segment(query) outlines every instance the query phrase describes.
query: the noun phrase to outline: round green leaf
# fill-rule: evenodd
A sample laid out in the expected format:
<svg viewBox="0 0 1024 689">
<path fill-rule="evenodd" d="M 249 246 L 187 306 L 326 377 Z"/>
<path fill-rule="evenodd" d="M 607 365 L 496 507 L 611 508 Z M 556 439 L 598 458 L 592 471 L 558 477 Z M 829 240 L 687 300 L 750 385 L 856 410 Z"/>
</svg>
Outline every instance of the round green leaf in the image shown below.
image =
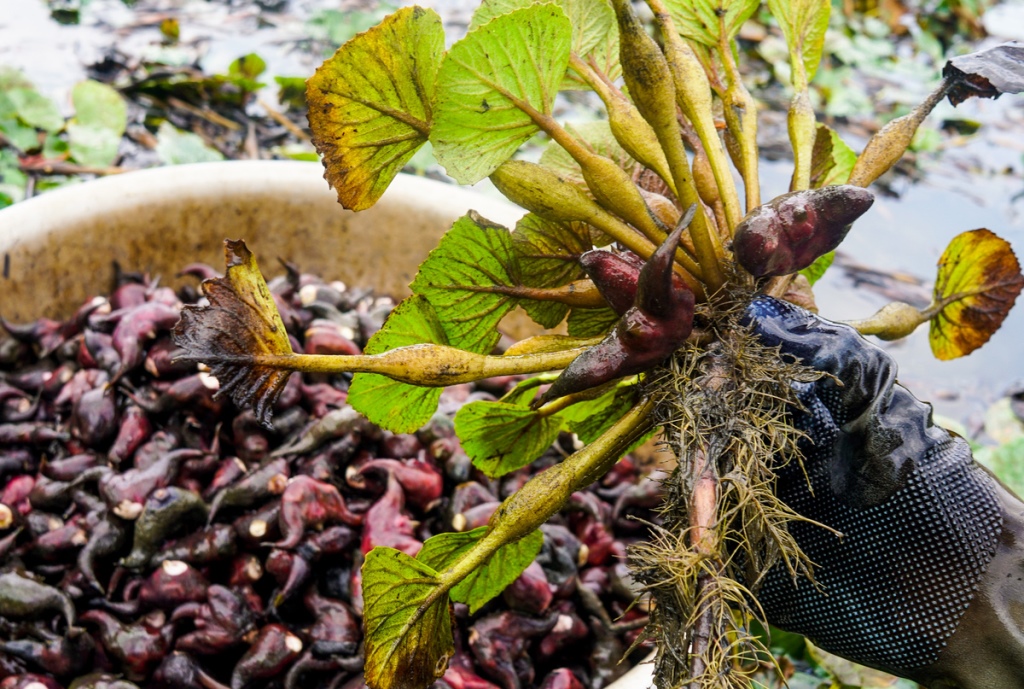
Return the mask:
<svg viewBox="0 0 1024 689">
<path fill-rule="evenodd" d="M 434 126 L 430 134 L 436 157 L 450 175 L 462 184 L 472 184 L 489 175 L 539 129 L 529 112 L 549 115 L 561 81 L 567 68 L 572 41 L 572 25 L 562 9 L 556 4 L 539 4 L 499 16 L 474 30 L 451 48 L 438 73 Z"/>
</svg>

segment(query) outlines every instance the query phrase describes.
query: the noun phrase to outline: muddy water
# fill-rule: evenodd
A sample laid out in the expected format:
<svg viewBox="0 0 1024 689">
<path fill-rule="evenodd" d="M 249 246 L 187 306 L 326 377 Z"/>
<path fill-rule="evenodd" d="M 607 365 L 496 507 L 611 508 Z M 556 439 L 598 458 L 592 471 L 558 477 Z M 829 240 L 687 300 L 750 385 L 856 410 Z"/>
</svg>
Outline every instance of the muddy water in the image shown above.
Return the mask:
<svg viewBox="0 0 1024 689">
<path fill-rule="evenodd" d="M 97 61 L 114 47 L 125 55 L 196 61 L 208 72 L 224 71 L 234 58 L 255 51 L 268 63 L 267 83 L 276 75 L 309 75 L 324 57 L 325 43 L 311 44 L 309 19 L 325 9 L 365 12 L 374 9 L 369 4 L 342 0 L 288 0 L 269 9 L 254 2 L 208 2 L 197 0 L 141 0 L 131 10 L 118 0 L 90 0 L 81 11 L 79 25 L 63 26 L 51 19 L 48 5 L 40 0 L 0 0 L 0 64 L 22 68 L 39 88 L 66 107 L 70 86 L 85 77 L 84 65 Z M 1005 97 L 998 101 L 972 101 L 960 106 L 961 114 L 985 123 L 980 136 L 945 141 L 946 152 L 937 160 L 924 160 L 924 180 L 912 185 L 898 183 L 900 199 L 881 197 L 842 246 L 850 260 L 884 270 L 907 272 L 931 283 L 935 263 L 948 241 L 961 231 L 984 226 L 1007 238 L 1024 257 L 1024 97 Z M 923 328 L 905 341 L 886 345 L 900 361 L 902 379 L 922 397 L 933 401 L 941 414 L 963 419 L 977 413 L 1016 379 L 1024 378 L 1024 307 L 1022 303 L 990 343 L 970 357 L 952 362 L 938 362 L 931 356 Z M 843 271 L 835 268 L 819 283 L 818 298 L 823 314 L 840 319 L 866 317 L 888 300 L 871 290 L 850 290 L 850 281 Z M 471 0 L 429 0 L 420 4 L 436 8 L 445 20 L 449 38 L 463 33 L 475 3 Z M 1007 39 L 1024 32 L 1024 3 L 1015 3 L 1000 10 L 1004 18 L 990 23 L 995 30 L 1004 27 Z M 763 169 L 764 199 L 784 191 L 788 176 L 787 164 L 766 162 Z M 179 18 L 182 38 L 176 47 L 161 46 L 158 25 L 165 15 Z M 275 88 L 268 88 L 261 96 L 273 101 Z M 943 104 L 935 117 L 940 120 L 949 107 Z"/>
</svg>

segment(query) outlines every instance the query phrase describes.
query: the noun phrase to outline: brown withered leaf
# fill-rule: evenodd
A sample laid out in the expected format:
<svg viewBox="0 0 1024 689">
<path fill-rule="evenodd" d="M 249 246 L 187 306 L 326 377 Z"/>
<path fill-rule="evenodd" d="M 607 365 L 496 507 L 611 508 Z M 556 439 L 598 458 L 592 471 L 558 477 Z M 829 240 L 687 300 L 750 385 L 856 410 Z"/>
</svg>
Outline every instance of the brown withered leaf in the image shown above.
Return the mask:
<svg viewBox="0 0 1024 689">
<path fill-rule="evenodd" d="M 292 371 L 258 365 L 254 358 L 263 355 L 292 355 L 288 336 L 271 294 L 260 272 L 255 258 L 242 240 L 225 240 L 226 276 L 203 281 L 202 288 L 209 301 L 209 306 L 186 305 L 173 331 L 174 343 L 185 352 L 179 359 L 207 364 L 220 384 L 217 395 L 228 394 L 239 407 L 253 404 L 256 416 L 262 424 L 269 426 L 273 406 Z"/>
<path fill-rule="evenodd" d="M 941 307 L 931 320 L 929 338 L 933 353 L 939 360 L 947 360 L 966 355 L 983 345 L 998 330 L 1022 289 L 1024 282 L 1019 263 L 1009 244 L 989 230 L 983 228 L 962 233 L 953 239 L 940 259 L 933 301 Z"/>
<path fill-rule="evenodd" d="M 943 75 L 947 82 L 949 102 L 955 106 L 972 97 L 997 98 L 1004 93 L 1016 94 L 1024 91 L 1024 43 L 1017 41 L 1011 41 L 997 46 L 951 59 L 946 64 L 943 70 Z"/>
</svg>

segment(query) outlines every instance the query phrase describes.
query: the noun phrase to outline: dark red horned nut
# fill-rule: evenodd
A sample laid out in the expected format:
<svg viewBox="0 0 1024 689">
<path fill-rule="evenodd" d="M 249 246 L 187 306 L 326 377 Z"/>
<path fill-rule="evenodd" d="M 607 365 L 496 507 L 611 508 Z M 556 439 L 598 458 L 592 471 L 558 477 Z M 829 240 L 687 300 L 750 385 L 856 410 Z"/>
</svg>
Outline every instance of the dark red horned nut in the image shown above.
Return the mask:
<svg viewBox="0 0 1024 689">
<path fill-rule="evenodd" d="M 283 536 L 282 540 L 274 544 L 277 548 L 292 548 L 298 545 L 307 528 L 321 529 L 325 524 L 339 522 L 353 526 L 362 524 L 363 516 L 350 512 L 342 496 L 334 486 L 301 474 L 289 480 L 281 498 L 281 506 L 279 516 L 279 526 Z"/>
<path fill-rule="evenodd" d="M 301 639 L 292 633 L 283 625 L 274 623 L 264 626 L 259 632 L 251 647 L 236 664 L 231 678 L 230 689 L 245 689 L 260 680 L 269 679 L 284 671 L 301 653 L 304 645 Z"/>
<path fill-rule="evenodd" d="M 289 464 L 285 458 L 279 458 L 264 465 L 252 471 L 216 494 L 211 504 L 209 517 L 211 522 L 222 507 L 249 507 L 260 501 L 276 495 L 280 495 L 285 491 L 290 473 Z"/>
<path fill-rule="evenodd" d="M 874 200 L 873 194 L 864 188 L 851 185 L 839 185 L 784 194 L 750 212 L 736 228 L 733 243 L 733 249 L 737 262 L 755 277 L 779 276 L 791 274 L 808 267 L 820 256 L 838 247 L 849 231 L 853 222 L 870 208 Z"/>
<path fill-rule="evenodd" d="M 638 279 L 644 262 L 635 254 L 629 251 L 618 254 L 603 250 L 592 250 L 582 254 L 579 259 L 581 265 L 612 309 L 621 316 L 634 304 Z"/>
<path fill-rule="evenodd" d="M 385 477 L 387 473 L 392 473 L 405 492 L 405 499 L 418 509 L 426 511 L 440 499 L 443 488 L 443 477 L 433 463 L 420 459 L 372 459 L 357 465 L 350 465 L 346 472 L 346 481 L 355 488 L 362 489 L 366 487 L 366 474 L 376 471 Z"/>
<path fill-rule="evenodd" d="M 104 648 L 109 656 L 117 660 L 120 668 L 129 680 L 136 681 L 147 679 L 163 659 L 170 649 L 173 629 L 167 622 L 166 617 L 162 611 L 157 611 L 146 616 L 137 624 L 124 624 L 105 611 L 93 609 L 82 614 L 81 622 L 95 624 L 99 629 L 99 636 Z"/>
<path fill-rule="evenodd" d="M 640 373 L 662 362 L 684 343 L 691 333 L 695 299 L 691 290 L 673 280 L 673 262 L 674 252 L 684 227 L 681 223 L 666 239 L 640 271 L 633 305 L 623 315 L 611 333 L 600 343 L 586 350 L 569 365 L 550 388 L 533 403 L 535 407 L 553 399 L 600 385 L 615 379 Z"/>
<path fill-rule="evenodd" d="M 364 555 L 377 546 L 386 546 L 398 549 L 414 558 L 422 547 L 422 542 L 413 536 L 417 524 L 404 512 L 405 501 L 404 492 L 394 475 L 389 473 L 387 487 L 383 495 L 369 508 L 364 517 L 362 543 L 361 547 Z"/>
</svg>

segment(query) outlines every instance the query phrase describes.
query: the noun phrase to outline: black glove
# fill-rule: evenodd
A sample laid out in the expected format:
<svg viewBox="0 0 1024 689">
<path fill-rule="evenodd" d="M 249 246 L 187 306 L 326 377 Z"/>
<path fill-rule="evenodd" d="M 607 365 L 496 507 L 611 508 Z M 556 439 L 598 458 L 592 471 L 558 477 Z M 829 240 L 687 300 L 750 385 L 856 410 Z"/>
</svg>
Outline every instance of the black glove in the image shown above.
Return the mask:
<svg viewBox="0 0 1024 689">
<path fill-rule="evenodd" d="M 975 462 L 965 440 L 931 423 L 931 408 L 895 382 L 897 366 L 883 350 L 867 342 L 852 328 L 824 320 L 794 305 L 760 296 L 747 307 L 747 319 L 762 342 L 828 375 L 813 384 L 795 384 L 804 409 L 792 411 L 794 425 L 809 436 L 800 442 L 804 468 L 794 462 L 779 469 L 777 495 L 798 513 L 842 532 L 843 538 L 803 521 L 790 527 L 801 548 L 815 564 L 817 587 L 806 579 L 794 582 L 781 564 L 770 571 L 756 595 L 772 625 L 803 634 L 836 655 L 936 687 L 1011 689 L 1024 687 L 1024 542 L 1023 504 Z"/>
</svg>

